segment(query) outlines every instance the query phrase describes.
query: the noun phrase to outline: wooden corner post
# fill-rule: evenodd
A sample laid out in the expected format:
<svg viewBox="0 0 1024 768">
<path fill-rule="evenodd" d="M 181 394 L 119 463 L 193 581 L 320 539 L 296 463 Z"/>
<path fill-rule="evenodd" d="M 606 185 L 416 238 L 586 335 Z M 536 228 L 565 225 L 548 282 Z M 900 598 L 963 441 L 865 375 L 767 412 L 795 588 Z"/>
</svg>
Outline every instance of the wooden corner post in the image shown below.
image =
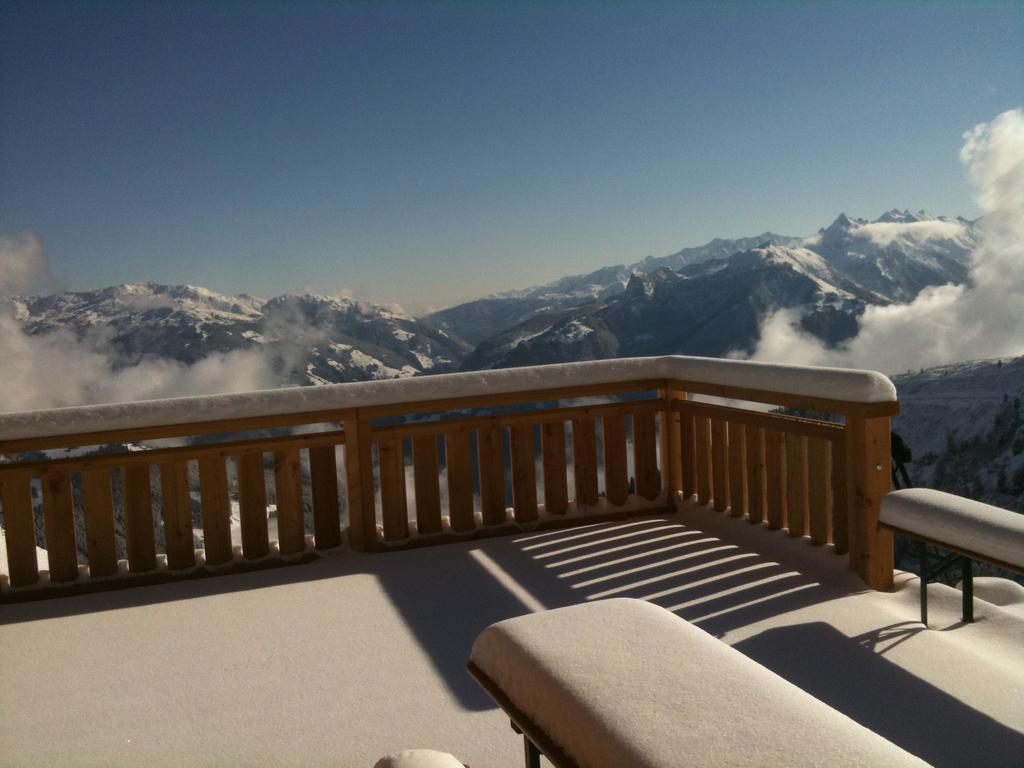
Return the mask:
<svg viewBox="0 0 1024 768">
<path fill-rule="evenodd" d="M 882 499 L 891 489 L 891 456 L 890 417 L 877 417 L 849 416 L 847 420 L 846 449 L 849 481 L 848 490 L 853 500 L 848 520 L 850 568 L 857 572 L 869 587 L 876 590 L 889 590 L 893 585 L 893 537 L 891 532 L 879 526 L 879 516 Z"/>
<path fill-rule="evenodd" d="M 360 552 L 372 551 L 376 548 L 377 538 L 374 481 L 373 477 L 370 426 L 369 420 L 360 416 L 358 410 L 344 412 L 342 418 L 345 435 L 345 458 L 346 490 L 349 519 L 349 540 L 353 549 Z"/>
<path fill-rule="evenodd" d="M 659 416 L 662 488 L 670 491 L 670 506 L 676 506 L 676 493 L 683 490 L 682 443 L 680 430 L 681 424 L 680 414 L 672 407 L 676 399 L 685 399 L 685 393 L 668 388 L 659 390 L 659 394 L 666 406 Z"/>
</svg>

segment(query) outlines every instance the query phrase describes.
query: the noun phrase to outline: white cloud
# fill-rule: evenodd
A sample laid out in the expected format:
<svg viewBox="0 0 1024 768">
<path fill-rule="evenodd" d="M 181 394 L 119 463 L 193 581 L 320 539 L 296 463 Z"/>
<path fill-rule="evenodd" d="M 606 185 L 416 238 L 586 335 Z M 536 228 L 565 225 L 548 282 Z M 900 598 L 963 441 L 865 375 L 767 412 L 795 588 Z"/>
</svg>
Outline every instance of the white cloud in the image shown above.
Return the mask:
<svg viewBox="0 0 1024 768">
<path fill-rule="evenodd" d="M 40 239 L 35 232 L 27 230 L 8 235 L 0 235 L 0 296 L 18 294 L 32 294 L 51 290 L 54 285 L 47 258 L 43 250 Z"/>
<path fill-rule="evenodd" d="M 851 234 L 858 237 L 865 237 L 878 246 L 885 247 L 898 240 L 907 239 L 918 241 L 940 239 L 957 239 L 965 235 L 965 227 L 962 223 L 955 221 L 944 221 L 936 219 L 928 221 L 901 223 L 897 222 L 879 222 L 864 224 L 855 229 Z"/>
<path fill-rule="evenodd" d="M 67 330 L 29 336 L 9 313 L 0 311 L 0 359 L 6 362 L 0 369 L 0 390 L 4 393 L 2 411 L 14 411 L 111 402 L 120 402 L 270 388 L 280 383 L 261 352 L 248 350 L 212 355 L 190 366 L 174 361 L 162 359 L 145 360 L 127 367 L 114 348 L 101 337 L 80 339 Z"/>
<path fill-rule="evenodd" d="M 1002 113 L 990 123 L 981 124 L 964 134 L 964 145 L 960 153 L 984 217 L 980 227 L 980 243 L 972 255 L 968 284 L 960 286 L 947 285 L 924 290 L 909 304 L 868 307 L 861 318 L 859 334 L 843 348 L 828 350 L 819 340 L 799 330 L 794 313 L 780 310 L 764 320 L 760 343 L 751 358 L 772 361 L 875 369 L 891 373 L 967 360 L 1024 354 L 1024 110 L 1016 109 Z"/>
</svg>

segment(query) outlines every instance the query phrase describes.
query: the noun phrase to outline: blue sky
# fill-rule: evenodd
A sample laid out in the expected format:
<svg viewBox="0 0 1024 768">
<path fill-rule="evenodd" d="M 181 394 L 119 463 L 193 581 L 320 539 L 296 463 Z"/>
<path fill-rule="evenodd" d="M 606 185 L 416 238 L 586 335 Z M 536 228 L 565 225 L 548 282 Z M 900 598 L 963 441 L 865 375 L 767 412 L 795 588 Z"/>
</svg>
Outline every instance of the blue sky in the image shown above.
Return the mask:
<svg viewBox="0 0 1024 768">
<path fill-rule="evenodd" d="M 894 205 L 949 215 L 977 214 L 958 157 L 962 132 L 1024 102 L 1024 4 L 1014 3 L 365 3 L 3 3 L 0 15 L 0 233 L 31 229 L 42 238 L 55 277 L 66 288 L 83 289 L 129 281 L 191 282 L 225 292 L 348 291 L 375 301 L 395 301 L 415 311 L 703 243 L 713 237 L 761 233 L 809 234 L 841 212 L 873 218 Z"/>
</svg>

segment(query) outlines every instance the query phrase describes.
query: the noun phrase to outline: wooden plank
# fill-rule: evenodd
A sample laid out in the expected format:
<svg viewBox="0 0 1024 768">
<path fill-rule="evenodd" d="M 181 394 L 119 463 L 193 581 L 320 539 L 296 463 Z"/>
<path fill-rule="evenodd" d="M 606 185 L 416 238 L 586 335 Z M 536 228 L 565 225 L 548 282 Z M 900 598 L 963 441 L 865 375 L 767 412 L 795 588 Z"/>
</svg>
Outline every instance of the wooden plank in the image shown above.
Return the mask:
<svg viewBox="0 0 1024 768">
<path fill-rule="evenodd" d="M 450 525 L 453 531 L 460 532 L 472 531 L 475 527 L 473 495 L 471 443 L 470 432 L 455 432 L 445 434 L 449 519 Z"/>
<path fill-rule="evenodd" d="M 729 505 L 728 446 L 726 421 L 714 418 L 711 422 L 712 448 L 712 495 L 714 510 L 723 512 Z"/>
<path fill-rule="evenodd" d="M 827 544 L 831 538 L 831 480 L 829 466 L 829 442 L 816 438 L 812 438 L 807 441 L 809 497 L 808 501 L 809 513 L 809 530 L 812 544 L 819 545 Z"/>
<path fill-rule="evenodd" d="M 844 440 L 831 442 L 832 456 L 831 466 L 833 503 L 832 520 L 832 535 L 835 554 L 846 554 L 849 550 L 849 527 L 852 516 L 849 511 L 853 509 L 852 494 L 852 487 L 847 478 L 850 468 L 848 463 L 846 447 L 846 439 L 844 434 Z"/>
<path fill-rule="evenodd" d="M 523 391 L 406 402 L 361 408 L 361 413 L 369 417 L 389 416 L 403 414 L 437 412 L 522 403 L 533 403 L 596 396 L 655 391 L 665 386 L 664 379 L 655 378 L 635 381 L 579 385 Z M 659 402 L 655 407 L 661 407 Z"/>
<path fill-rule="evenodd" d="M 203 521 L 204 551 L 206 563 L 213 566 L 229 563 L 233 560 L 233 549 L 231 537 L 231 513 L 226 461 L 218 457 L 198 459 L 198 468 Z"/>
<path fill-rule="evenodd" d="M 442 532 L 442 520 L 440 494 L 438 448 L 438 438 L 434 435 L 423 435 L 412 438 L 415 499 L 417 530 L 419 534 L 436 534 Z"/>
<path fill-rule="evenodd" d="M 155 540 L 150 478 L 150 467 L 146 465 L 130 465 L 122 469 L 127 553 L 130 572 L 135 573 L 142 573 L 155 570 L 156 566 Z"/>
<path fill-rule="evenodd" d="M 746 428 L 743 424 L 732 423 L 728 425 L 729 465 L 728 475 L 729 483 L 730 514 L 735 517 L 742 517 L 747 511 L 748 504 L 747 499 L 746 448 L 745 432 Z"/>
<path fill-rule="evenodd" d="M 31 475 L 27 472 L 4 472 L 0 477 L 6 542 L 10 583 L 12 587 L 30 586 L 38 582 L 38 568 L 35 532 L 31 493 Z"/>
<path fill-rule="evenodd" d="M 520 523 L 530 522 L 538 518 L 536 478 L 534 430 L 533 425 L 518 425 L 510 429 L 511 442 L 513 507 L 515 520 Z"/>
<path fill-rule="evenodd" d="M 748 521 L 753 524 L 761 524 L 765 519 L 766 511 L 766 491 L 765 480 L 766 474 L 764 429 L 757 427 L 745 426 L 746 447 L 747 493 Z"/>
<path fill-rule="evenodd" d="M 672 408 L 681 414 L 714 419 L 721 419 L 729 422 L 767 429 L 773 429 L 826 439 L 839 439 L 843 429 L 842 425 L 831 422 L 792 416 L 776 413 L 768 413 L 693 401 L 675 401 Z"/>
<path fill-rule="evenodd" d="M 633 439 L 634 467 L 636 475 L 636 486 L 638 495 L 649 500 L 657 499 L 661 489 L 657 461 L 657 441 L 655 413 L 641 413 L 632 415 L 633 423 Z"/>
<path fill-rule="evenodd" d="M 564 422 L 546 422 L 541 427 L 542 437 L 543 473 L 545 510 L 548 514 L 565 515 L 568 503 L 567 472 L 567 460 Z"/>
<path fill-rule="evenodd" d="M 269 554 L 269 539 L 267 513 L 267 506 L 262 453 L 246 453 L 237 457 L 237 469 L 242 546 L 243 557 L 248 560 L 261 558 Z"/>
<path fill-rule="evenodd" d="M 75 581 L 79 576 L 74 514 L 70 478 L 67 472 L 56 470 L 43 474 L 41 479 L 44 519 L 45 546 L 48 554 L 50 581 L 60 583 Z"/>
<path fill-rule="evenodd" d="M 165 537 L 168 570 L 178 570 L 193 567 L 195 563 L 195 553 L 187 465 L 184 461 L 160 463 L 162 511 Z"/>
<path fill-rule="evenodd" d="M 106 469 L 88 470 L 81 474 L 83 503 L 89 570 L 91 577 L 115 576 L 118 572 L 113 503 L 110 471 Z"/>
<path fill-rule="evenodd" d="M 337 548 L 341 543 L 341 526 L 336 445 L 310 447 L 308 452 L 314 525 L 314 542 L 316 550 L 325 550 Z"/>
<path fill-rule="evenodd" d="M 788 432 L 785 436 L 786 468 L 787 525 L 789 536 L 802 537 L 808 533 L 808 503 L 807 482 L 808 474 L 806 437 Z"/>
<path fill-rule="evenodd" d="M 629 480 L 627 454 L 627 443 L 625 421 L 625 416 L 620 413 L 611 413 L 602 417 L 604 449 L 605 491 L 608 502 L 618 507 L 624 505 L 628 501 Z"/>
<path fill-rule="evenodd" d="M 239 433 L 250 430 L 290 426 L 320 424 L 338 421 L 340 411 L 329 410 L 260 416 L 240 419 L 235 418 L 109 430 L 0 441 L 0 453 L 17 453 L 58 448 L 138 442 L 176 437 Z M 273 442 L 303 442 L 320 440 L 319 434 L 312 433 L 285 438 L 277 438 Z M 189 446 L 196 451 L 206 450 L 198 446 Z M 260 438 L 257 442 L 263 445 L 267 438 Z M 181 449 L 166 449 L 173 452 Z M 233 452 L 240 452 L 237 446 Z"/>
<path fill-rule="evenodd" d="M 401 540 L 409 537 L 404 455 L 402 438 L 381 438 L 378 443 L 378 464 L 379 468 L 382 511 L 383 537 L 386 542 Z"/>
<path fill-rule="evenodd" d="M 696 441 L 696 432 L 695 417 L 691 414 L 680 412 L 680 421 L 681 452 L 682 466 L 682 491 L 684 499 L 690 499 L 696 494 L 698 486 L 697 482 Z"/>
<path fill-rule="evenodd" d="M 672 378 L 662 385 L 695 393 L 709 395 L 721 398 L 769 404 L 790 408 L 851 416 L 855 414 L 865 418 L 899 415 L 899 401 L 864 403 L 843 400 L 775 392 L 753 388 L 706 383 Z"/>
<path fill-rule="evenodd" d="M 594 418 L 577 418 L 572 421 L 573 447 L 573 460 L 576 503 L 579 508 L 596 504 L 598 499 L 597 455 L 596 450 L 596 430 Z"/>
<path fill-rule="evenodd" d="M 698 417 L 695 421 L 695 453 L 697 498 L 699 503 L 706 504 L 710 501 L 712 492 L 711 469 L 711 427 L 709 419 Z"/>
<path fill-rule="evenodd" d="M 765 483 L 766 489 L 765 512 L 768 528 L 772 530 L 778 530 L 786 525 L 786 500 L 784 476 L 785 463 L 784 454 L 784 435 L 780 430 L 766 429 L 764 433 L 765 449 Z"/>
<path fill-rule="evenodd" d="M 282 555 L 292 555 L 305 551 L 305 530 L 301 458 L 298 448 L 275 451 L 273 455 L 275 484 L 275 497 L 277 513 L 279 548 Z"/>
<path fill-rule="evenodd" d="M 343 419 L 346 438 L 345 449 L 346 492 L 350 545 L 357 551 L 372 551 L 378 546 L 377 534 L 370 423 L 356 409 L 345 413 Z"/>
<path fill-rule="evenodd" d="M 893 584 L 893 532 L 878 525 L 881 501 L 891 488 L 891 468 L 890 419 L 886 417 L 874 418 L 849 417 L 847 451 L 855 505 L 849 540 L 850 567 L 857 572 L 869 587 L 876 590 L 889 590 Z"/>
<path fill-rule="evenodd" d="M 503 525 L 506 521 L 507 515 L 505 476 L 505 464 L 501 428 L 494 426 L 486 426 L 478 430 L 477 435 L 480 481 L 481 502 L 483 522 L 485 526 Z"/>
</svg>

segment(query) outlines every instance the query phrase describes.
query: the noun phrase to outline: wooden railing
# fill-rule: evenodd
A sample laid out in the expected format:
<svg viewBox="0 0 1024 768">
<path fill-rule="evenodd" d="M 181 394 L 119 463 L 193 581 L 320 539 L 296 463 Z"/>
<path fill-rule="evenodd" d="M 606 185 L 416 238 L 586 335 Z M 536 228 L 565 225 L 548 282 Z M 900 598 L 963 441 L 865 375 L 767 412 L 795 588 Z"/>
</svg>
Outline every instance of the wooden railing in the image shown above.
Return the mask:
<svg viewBox="0 0 1024 768">
<path fill-rule="evenodd" d="M 842 401 L 805 393 L 814 374 L 791 368 L 794 385 L 787 391 L 778 386 L 780 367 L 716 361 L 710 375 L 701 359 L 659 358 L 435 377 L 431 379 L 318 388 L 349 407 L 287 410 L 279 402 L 298 395 L 263 393 L 241 401 L 235 395 L 196 401 L 192 420 L 181 419 L 182 403 L 158 403 L 125 416 L 125 405 L 0 417 L 0 450 L 9 460 L 0 466 L 0 486 L 8 560 L 6 599 L 38 594 L 48 588 L 93 582 L 122 585 L 264 565 L 341 547 L 345 532 L 353 550 L 379 551 L 669 509 L 688 497 L 730 513 L 850 555 L 851 565 L 873 589 L 886 589 L 892 581 L 892 538 L 877 525 L 878 506 L 889 485 L 889 418 L 898 408 L 893 392 Z M 695 393 L 839 414 L 843 424 L 691 400 Z M 732 371 L 763 373 L 772 390 L 736 385 Z M 37 545 L 45 547 L 50 567 L 44 579 L 37 567 Z M 61 455 L 84 446 L 109 446 L 102 452 Z M 231 417 L 210 420 L 211 400 Z M 181 420 L 161 424 L 161 409 Z M 588 384 L 563 385 L 574 373 Z"/>
</svg>

